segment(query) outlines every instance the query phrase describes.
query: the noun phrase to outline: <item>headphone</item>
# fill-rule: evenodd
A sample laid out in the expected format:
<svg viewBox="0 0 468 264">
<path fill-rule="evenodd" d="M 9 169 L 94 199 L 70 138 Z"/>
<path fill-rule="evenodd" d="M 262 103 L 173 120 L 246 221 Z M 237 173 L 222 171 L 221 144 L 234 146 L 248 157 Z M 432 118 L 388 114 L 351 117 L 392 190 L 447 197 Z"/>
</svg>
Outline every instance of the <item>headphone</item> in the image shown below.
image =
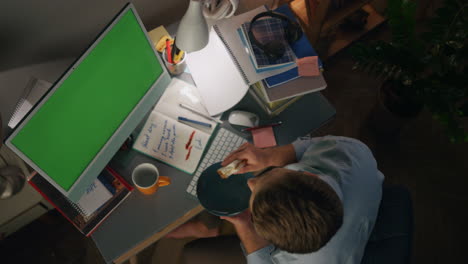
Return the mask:
<svg viewBox="0 0 468 264">
<path fill-rule="evenodd" d="M 210 19 L 217 20 L 230 17 L 233 16 L 239 4 L 239 0 L 210 0 L 205 2 L 203 10 L 203 13 L 205 17 Z"/>
<path fill-rule="evenodd" d="M 248 32 L 249 37 L 251 41 L 263 51 L 270 61 L 275 61 L 279 59 L 284 55 L 286 48 L 282 40 L 274 40 L 264 44 L 259 42 L 255 37 L 252 31 L 252 29 L 256 21 L 264 17 L 271 17 L 280 19 L 286 23 L 283 28 L 284 32 L 284 37 L 289 44 L 293 43 L 300 39 L 303 33 L 301 28 L 299 24 L 283 14 L 277 13 L 271 11 L 267 11 L 258 14 L 251 20 Z"/>
</svg>

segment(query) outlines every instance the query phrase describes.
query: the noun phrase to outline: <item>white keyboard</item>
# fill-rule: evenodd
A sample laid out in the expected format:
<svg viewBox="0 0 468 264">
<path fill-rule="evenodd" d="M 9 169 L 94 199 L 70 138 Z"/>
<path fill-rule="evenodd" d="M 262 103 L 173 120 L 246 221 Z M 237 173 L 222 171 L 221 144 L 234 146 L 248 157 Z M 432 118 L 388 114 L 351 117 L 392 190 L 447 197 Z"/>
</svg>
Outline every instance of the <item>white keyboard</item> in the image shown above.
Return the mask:
<svg viewBox="0 0 468 264">
<path fill-rule="evenodd" d="M 224 128 L 221 128 L 212 142 L 210 147 L 204 157 L 194 175 L 186 191 L 190 194 L 196 197 L 196 190 L 197 182 L 201 174 L 206 168 L 215 163 L 220 162 L 230 153 L 236 149 L 241 145 L 248 141 L 243 138 L 231 132 Z"/>
</svg>

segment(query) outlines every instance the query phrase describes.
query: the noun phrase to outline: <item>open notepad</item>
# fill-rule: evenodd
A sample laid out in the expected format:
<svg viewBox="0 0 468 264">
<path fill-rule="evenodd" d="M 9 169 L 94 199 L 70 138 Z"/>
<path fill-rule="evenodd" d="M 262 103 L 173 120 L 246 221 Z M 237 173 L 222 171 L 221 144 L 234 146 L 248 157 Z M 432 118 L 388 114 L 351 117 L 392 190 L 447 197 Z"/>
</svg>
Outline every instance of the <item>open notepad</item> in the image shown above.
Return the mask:
<svg viewBox="0 0 468 264">
<path fill-rule="evenodd" d="M 205 148 L 217 124 L 218 123 L 207 119 L 190 111 L 180 107 L 179 104 L 184 104 L 205 114 L 208 114 L 202 104 L 196 88 L 192 85 L 178 79 L 174 78 L 156 106 L 150 114 L 145 124 L 133 146 L 135 150 L 159 160 L 183 171 L 189 173 L 193 173 L 196 169 Z M 211 128 L 204 127 L 193 124 L 190 125 L 176 121 L 179 116 L 198 121 L 211 124 Z"/>
</svg>

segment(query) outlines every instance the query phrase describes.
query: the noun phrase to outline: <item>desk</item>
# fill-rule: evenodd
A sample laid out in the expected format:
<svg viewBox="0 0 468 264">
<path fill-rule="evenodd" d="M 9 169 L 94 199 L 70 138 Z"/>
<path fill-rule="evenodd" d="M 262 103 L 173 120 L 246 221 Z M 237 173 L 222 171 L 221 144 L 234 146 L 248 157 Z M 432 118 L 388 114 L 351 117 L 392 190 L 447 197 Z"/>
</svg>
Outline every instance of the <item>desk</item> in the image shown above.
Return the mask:
<svg viewBox="0 0 468 264">
<path fill-rule="evenodd" d="M 162 188 L 154 195 L 146 196 L 137 191 L 133 192 L 109 217 L 95 232 L 92 237 L 104 258 L 106 262 L 121 263 L 161 238 L 170 231 L 199 213 L 203 210 L 199 203 L 186 192 L 186 188 L 192 176 L 132 150 L 119 151 L 111 162 L 111 166 L 121 174 L 127 181 L 131 182 L 131 172 L 139 163 L 148 162 L 156 165 L 160 171 L 161 175 L 171 176 L 172 184 Z M 265 115 L 259 114 L 264 122 L 283 121 L 283 125 L 275 128 L 275 132 L 278 144 L 286 144 L 292 142 L 296 137 L 305 135 L 318 128 L 332 118 L 335 114 L 335 110 L 320 93 L 313 93 L 305 96 L 272 120 L 267 120 Z M 239 109 L 260 113 L 260 107 L 247 95 L 234 109 Z M 230 128 L 226 122 L 222 126 Z M 181 76 L 185 79 L 190 76 Z M 225 113 L 223 119 L 227 118 Z"/>
<path fill-rule="evenodd" d="M 137 191 L 133 192 L 109 217 L 95 232 L 92 237 L 106 262 L 122 263 L 131 257 L 158 240 L 174 229 L 199 213 L 203 210 L 198 201 L 186 192 L 186 188 L 190 183 L 192 176 L 139 153 L 135 151 L 130 150 L 124 152 L 120 150 L 109 164 L 131 184 L 131 172 L 139 164 L 145 162 L 151 163 L 158 167 L 160 174 L 170 176 L 172 181 L 171 185 L 162 188 L 154 195 L 146 196 Z M 247 93 L 243 100 L 231 109 L 234 110 L 243 110 L 260 114 L 261 121 L 268 123 L 271 122 L 282 121 L 283 125 L 275 128 L 275 133 L 278 144 L 282 145 L 290 143 L 296 138 L 307 134 L 318 128 L 333 118 L 336 112 L 322 94 L 317 92 L 306 95 L 289 107 L 278 116 L 270 120 L 253 98 Z M 192 84 L 192 77 L 187 72 L 177 77 Z M 175 32 L 178 24 L 173 24 L 166 28 L 171 33 Z M 230 125 L 224 122 L 222 126 L 231 129 Z M 145 117 L 137 130 L 143 126 L 146 119 Z M 225 122 L 228 112 L 222 116 Z"/>
</svg>

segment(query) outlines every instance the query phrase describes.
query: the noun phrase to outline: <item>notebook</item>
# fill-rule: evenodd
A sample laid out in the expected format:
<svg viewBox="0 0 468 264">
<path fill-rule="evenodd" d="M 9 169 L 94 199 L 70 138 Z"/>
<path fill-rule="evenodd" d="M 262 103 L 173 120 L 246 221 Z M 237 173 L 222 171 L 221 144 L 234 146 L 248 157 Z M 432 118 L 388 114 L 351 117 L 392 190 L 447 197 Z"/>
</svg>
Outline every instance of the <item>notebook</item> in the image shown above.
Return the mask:
<svg viewBox="0 0 468 264">
<path fill-rule="evenodd" d="M 249 55 L 245 49 L 236 30 L 244 23 L 251 20 L 255 15 L 266 10 L 264 5 L 243 14 L 218 21 L 211 30 L 209 36 L 209 41 L 206 47 L 199 51 L 189 53 L 186 60 L 194 81 L 209 114 L 213 116 L 222 113 L 235 105 L 244 97 L 247 92 L 249 85 L 270 76 L 286 71 L 288 68 L 281 69 L 259 73 L 256 72 L 254 65 L 250 62 Z"/>
<path fill-rule="evenodd" d="M 278 100 L 273 102 L 270 101 L 266 92 L 266 90 L 262 81 L 260 81 L 250 87 L 249 91 L 251 95 L 268 115 L 271 117 L 275 116 L 279 114 L 292 104 L 301 98 L 301 96 L 297 96 L 285 99 Z"/>
<path fill-rule="evenodd" d="M 112 198 L 112 194 L 104 185 L 99 179 L 96 179 L 86 190 L 83 196 L 78 200 L 77 204 L 80 208 L 83 213 L 88 217 L 96 211 L 100 207 L 105 203 Z"/>
<path fill-rule="evenodd" d="M 133 149 L 163 162 L 187 173 L 192 174 L 196 169 L 209 140 L 218 123 L 207 119 L 179 106 L 183 104 L 204 114 L 208 114 L 202 103 L 196 87 L 174 77 L 173 79 L 158 103 L 151 112 L 136 140 L 133 146 Z M 179 122 L 177 117 L 184 117 L 193 120 L 205 123 L 210 124 L 212 128 L 187 123 Z"/>
<path fill-rule="evenodd" d="M 243 23 L 241 28 L 238 29 L 238 32 L 244 45 L 249 49 L 250 59 L 257 71 L 265 71 L 284 67 L 294 65 L 296 57 L 289 44 L 284 38 L 284 30 L 282 21 L 275 18 L 266 18 L 268 19 L 263 19 L 256 22 L 252 30 L 258 42 L 263 43 L 267 43 L 271 41 L 278 40 L 282 42 L 285 48 L 285 51 L 282 57 L 272 62 L 261 48 L 259 48 L 250 38 L 249 33 L 250 22 Z"/>
<path fill-rule="evenodd" d="M 301 38 L 297 41 L 291 44 L 291 47 L 295 54 L 297 58 L 301 58 L 311 56 L 317 56 L 317 54 L 307 38 L 306 34 L 303 34 Z M 299 78 L 299 73 L 297 67 L 296 67 L 279 74 L 266 78 L 265 81 L 268 87 L 270 88 L 286 83 L 295 79 Z M 292 19 L 297 20 L 288 5 L 283 5 L 274 10 L 274 11 L 285 15 Z M 320 68 L 324 68 L 322 62 L 319 58 L 319 64 Z"/>
<path fill-rule="evenodd" d="M 213 27 L 216 32 L 224 44 L 236 66 L 244 78 L 246 83 L 250 85 L 258 81 L 278 74 L 287 70 L 291 68 L 289 67 L 282 68 L 269 71 L 257 72 L 254 65 L 251 62 L 249 53 L 246 49 L 238 33 L 238 29 L 245 23 L 251 21 L 254 16 L 268 9 L 264 6 L 260 6 L 260 7 L 230 18 L 218 21 Z"/>
<path fill-rule="evenodd" d="M 75 203 L 70 200 L 39 174 L 34 174 L 28 182 L 67 219 L 81 232 L 89 237 L 98 227 L 130 194 L 133 188 L 118 174 L 111 167 L 106 167 L 99 175 L 93 184 L 88 187 L 89 193 L 82 196 L 79 202 Z"/>
<path fill-rule="evenodd" d="M 270 88 L 266 88 L 265 91 L 267 95 L 270 102 L 295 97 L 300 95 L 304 95 L 309 93 L 321 91 L 327 87 L 327 84 L 321 72 L 320 75 L 315 77 L 301 77 Z"/>
</svg>

